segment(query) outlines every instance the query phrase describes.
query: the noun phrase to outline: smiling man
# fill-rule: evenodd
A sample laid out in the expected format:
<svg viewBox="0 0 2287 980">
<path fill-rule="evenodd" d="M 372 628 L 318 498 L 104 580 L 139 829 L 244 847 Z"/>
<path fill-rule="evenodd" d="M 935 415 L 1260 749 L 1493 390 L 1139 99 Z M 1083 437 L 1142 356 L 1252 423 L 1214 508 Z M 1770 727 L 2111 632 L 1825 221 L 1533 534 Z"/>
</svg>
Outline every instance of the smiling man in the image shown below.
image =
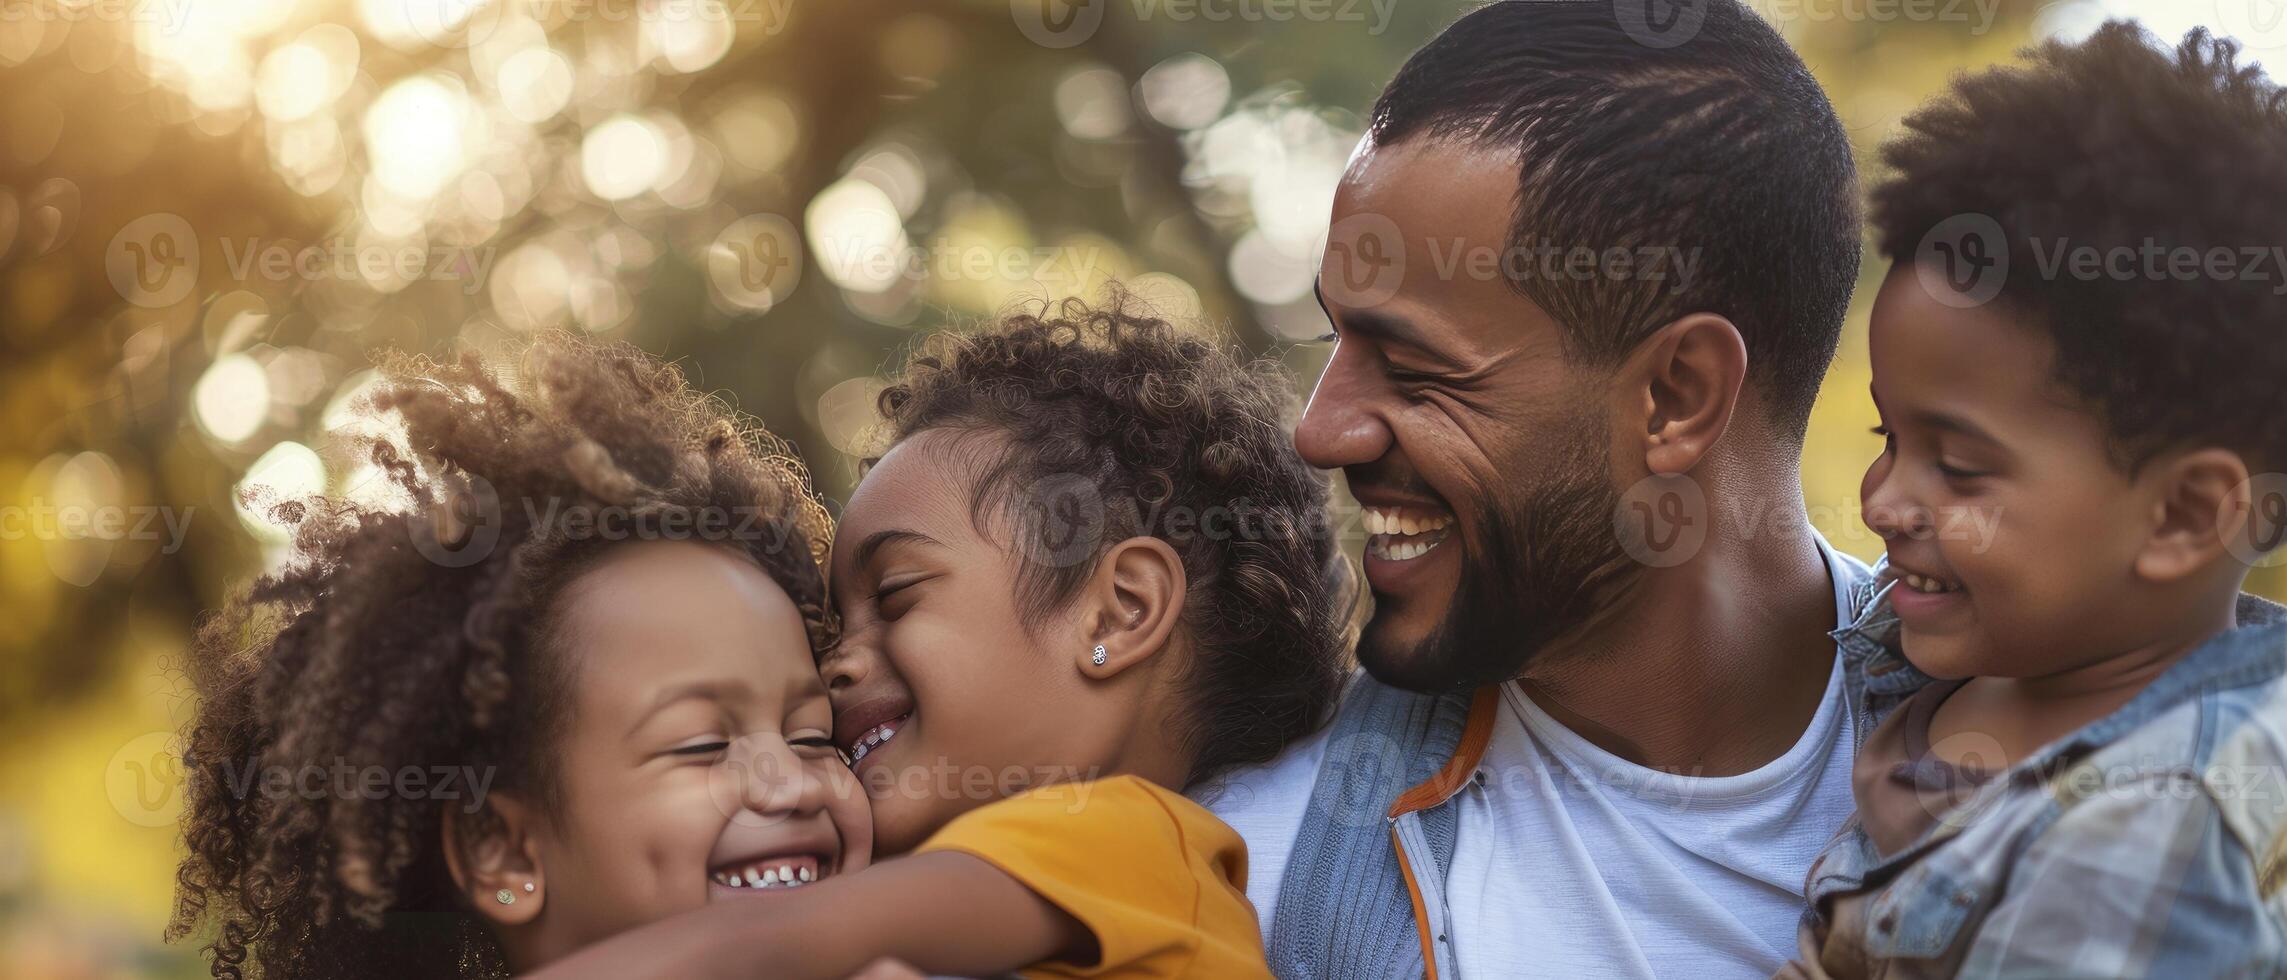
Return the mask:
<svg viewBox="0 0 2287 980">
<path fill-rule="evenodd" d="M 1333 353 L 1294 438 L 1306 459 L 1344 473 L 1363 514 L 1373 611 L 1357 646 L 1364 670 L 1330 727 L 1274 762 L 1199 791 L 1250 843 L 1251 884 L 1275 972 L 1290 977 L 1767 976 L 1790 956 L 1807 865 L 1851 810 L 1850 757 L 1872 718 L 1843 700 L 1836 641 L 1868 570 L 1826 546 L 1805 518 L 1798 476 L 1802 437 L 1856 279 L 1860 246 L 1853 161 L 1842 126 L 1808 70 L 1770 27 L 1734 0 L 1708 0 L 1660 32 L 1628 3 L 1497 3 L 1467 15 L 1409 60 L 1383 94 L 1337 192 L 1318 292 L 1335 331 Z"/>
</svg>

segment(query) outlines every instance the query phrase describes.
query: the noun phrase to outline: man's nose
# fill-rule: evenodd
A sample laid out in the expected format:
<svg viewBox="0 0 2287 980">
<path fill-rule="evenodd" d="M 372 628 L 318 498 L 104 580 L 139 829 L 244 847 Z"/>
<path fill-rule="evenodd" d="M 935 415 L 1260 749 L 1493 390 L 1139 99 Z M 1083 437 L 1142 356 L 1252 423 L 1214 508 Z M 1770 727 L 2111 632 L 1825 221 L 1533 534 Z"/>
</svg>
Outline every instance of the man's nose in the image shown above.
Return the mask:
<svg viewBox="0 0 2287 980">
<path fill-rule="evenodd" d="M 1334 354 L 1315 387 L 1294 435 L 1296 450 L 1312 466 L 1330 470 L 1369 463 L 1384 457 L 1392 446 L 1395 437 L 1384 420 L 1372 409 L 1371 400 L 1376 393 L 1371 373 L 1362 369 L 1363 355 L 1346 352 L 1344 344 L 1337 342 Z"/>
</svg>

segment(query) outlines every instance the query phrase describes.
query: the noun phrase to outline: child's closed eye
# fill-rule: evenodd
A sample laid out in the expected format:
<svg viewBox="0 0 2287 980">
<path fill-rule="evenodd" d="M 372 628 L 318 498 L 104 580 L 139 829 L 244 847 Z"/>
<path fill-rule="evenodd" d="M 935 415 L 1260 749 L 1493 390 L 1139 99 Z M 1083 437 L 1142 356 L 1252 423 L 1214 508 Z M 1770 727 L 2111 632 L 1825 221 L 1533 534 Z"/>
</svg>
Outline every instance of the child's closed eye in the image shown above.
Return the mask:
<svg viewBox="0 0 2287 980">
<path fill-rule="evenodd" d="M 919 601 L 920 593 L 915 587 L 929 580 L 935 576 L 922 576 L 887 582 L 874 596 L 874 603 L 881 616 L 885 619 L 894 620 L 908 611 Z"/>
<path fill-rule="evenodd" d="M 713 756 L 727 750 L 729 744 L 728 740 L 717 738 L 684 744 L 668 750 L 668 754 L 676 756 L 697 758 Z"/>
</svg>

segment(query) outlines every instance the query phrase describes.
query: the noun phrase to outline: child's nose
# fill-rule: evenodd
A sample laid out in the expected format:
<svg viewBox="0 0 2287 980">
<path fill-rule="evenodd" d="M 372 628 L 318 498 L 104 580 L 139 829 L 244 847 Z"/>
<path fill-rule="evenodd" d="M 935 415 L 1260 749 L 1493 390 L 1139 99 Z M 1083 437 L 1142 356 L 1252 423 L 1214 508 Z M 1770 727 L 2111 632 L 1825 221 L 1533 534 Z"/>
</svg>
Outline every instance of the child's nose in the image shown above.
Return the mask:
<svg viewBox="0 0 2287 980">
<path fill-rule="evenodd" d="M 1878 475 L 1870 473 L 1863 497 L 1863 518 L 1869 529 L 1887 542 L 1919 535 L 1930 521 L 1929 510 L 1916 502 L 1899 485 L 1902 481 L 1886 472 Z"/>
<path fill-rule="evenodd" d="M 830 694 L 837 695 L 856 686 L 866 679 L 874 653 L 864 637 L 845 636 L 840 644 L 820 661 L 820 674 Z"/>
<path fill-rule="evenodd" d="M 811 812 L 823 806 L 823 782 L 787 745 L 774 739 L 755 738 L 741 767 L 742 777 L 740 788 L 741 804 L 744 809 L 765 816 Z"/>
</svg>

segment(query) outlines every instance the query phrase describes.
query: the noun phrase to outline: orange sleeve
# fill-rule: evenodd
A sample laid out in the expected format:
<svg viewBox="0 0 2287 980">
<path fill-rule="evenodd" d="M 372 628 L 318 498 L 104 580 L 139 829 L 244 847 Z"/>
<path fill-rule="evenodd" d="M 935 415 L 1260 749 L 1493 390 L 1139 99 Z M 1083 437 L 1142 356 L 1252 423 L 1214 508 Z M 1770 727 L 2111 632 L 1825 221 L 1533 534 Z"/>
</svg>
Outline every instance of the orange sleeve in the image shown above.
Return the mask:
<svg viewBox="0 0 2287 980">
<path fill-rule="evenodd" d="M 1027 975 L 1089 977 L 1268 976 L 1253 910 L 1244 897 L 1245 849 L 1237 834 L 1196 803 L 1141 778 L 1121 777 L 1046 787 L 990 804 L 956 818 L 916 850 L 964 852 L 992 864 L 1080 922 L 1096 937 L 1101 956 L 1094 964 L 1043 964 Z"/>
</svg>

